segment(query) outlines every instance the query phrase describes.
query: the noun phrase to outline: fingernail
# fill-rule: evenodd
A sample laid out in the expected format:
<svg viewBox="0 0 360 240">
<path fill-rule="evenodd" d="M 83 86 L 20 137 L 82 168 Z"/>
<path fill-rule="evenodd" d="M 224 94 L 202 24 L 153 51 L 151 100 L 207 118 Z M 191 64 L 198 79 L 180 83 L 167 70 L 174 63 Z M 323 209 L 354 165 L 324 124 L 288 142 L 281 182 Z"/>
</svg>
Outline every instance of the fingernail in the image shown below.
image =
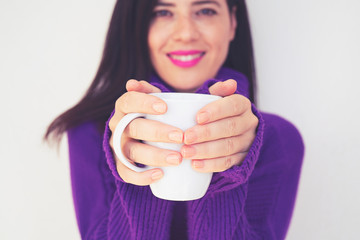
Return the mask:
<svg viewBox="0 0 360 240">
<path fill-rule="evenodd" d="M 185 140 L 183 141 L 187 144 L 190 144 L 195 142 L 197 140 L 197 136 L 193 131 L 189 131 L 185 133 L 184 138 Z"/>
<path fill-rule="evenodd" d="M 167 162 L 173 165 L 179 165 L 180 161 L 180 159 L 179 155 L 175 154 L 171 154 L 167 156 L 166 159 Z"/>
<path fill-rule="evenodd" d="M 171 131 L 168 135 L 169 139 L 172 141 L 180 143 L 183 141 L 183 136 L 182 132 L 178 131 Z"/>
<path fill-rule="evenodd" d="M 199 124 L 204 123 L 208 121 L 210 117 L 208 112 L 202 112 L 200 113 L 199 113 L 197 117 L 197 121 Z"/>
<path fill-rule="evenodd" d="M 153 180 L 157 180 L 161 178 L 163 175 L 164 174 L 160 171 L 156 171 L 152 173 L 151 177 Z"/>
<path fill-rule="evenodd" d="M 152 106 L 155 111 L 159 113 L 164 113 L 166 110 L 166 106 L 165 104 L 161 102 L 156 102 L 158 103 L 154 103 Z"/>
<path fill-rule="evenodd" d="M 181 155 L 182 153 L 183 158 L 189 158 L 195 155 L 196 153 L 196 152 L 195 148 L 194 148 L 190 146 L 183 146 L 181 150 Z"/>
<path fill-rule="evenodd" d="M 204 162 L 202 161 L 193 161 L 192 163 L 193 167 L 199 169 L 204 167 Z"/>
</svg>

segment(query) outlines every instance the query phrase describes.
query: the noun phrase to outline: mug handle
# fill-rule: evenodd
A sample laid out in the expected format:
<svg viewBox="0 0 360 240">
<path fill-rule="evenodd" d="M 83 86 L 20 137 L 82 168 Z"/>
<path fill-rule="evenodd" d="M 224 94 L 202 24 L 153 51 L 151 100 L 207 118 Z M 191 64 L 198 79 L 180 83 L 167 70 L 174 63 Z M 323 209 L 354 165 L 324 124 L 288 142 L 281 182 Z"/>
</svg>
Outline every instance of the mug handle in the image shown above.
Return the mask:
<svg viewBox="0 0 360 240">
<path fill-rule="evenodd" d="M 114 132 L 113 143 L 113 147 L 116 155 L 123 164 L 127 167 L 134 171 L 138 172 L 142 172 L 147 170 L 151 168 L 150 167 L 145 165 L 145 167 L 141 168 L 134 165 L 129 162 L 129 161 L 124 155 L 121 148 L 121 139 L 123 132 L 129 123 L 136 118 L 145 117 L 146 115 L 147 114 L 139 113 L 129 113 L 122 118 L 116 127 Z"/>
</svg>

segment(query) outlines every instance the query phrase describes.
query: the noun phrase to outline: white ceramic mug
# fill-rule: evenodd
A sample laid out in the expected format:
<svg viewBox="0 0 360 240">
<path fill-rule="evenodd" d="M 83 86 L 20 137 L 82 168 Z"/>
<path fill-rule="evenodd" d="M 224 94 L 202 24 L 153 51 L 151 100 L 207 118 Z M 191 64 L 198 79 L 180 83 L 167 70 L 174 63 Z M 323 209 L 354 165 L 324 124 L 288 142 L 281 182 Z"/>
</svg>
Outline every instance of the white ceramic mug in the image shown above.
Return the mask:
<svg viewBox="0 0 360 240">
<path fill-rule="evenodd" d="M 219 96 L 205 94 L 185 93 L 154 93 L 150 94 L 160 98 L 166 102 L 167 106 L 167 113 L 160 115 L 155 115 L 139 113 L 131 113 L 124 116 L 118 124 L 114 132 L 113 143 L 115 153 L 120 160 L 129 168 L 137 172 L 142 172 L 156 167 L 145 166 L 143 169 L 130 163 L 128 159 L 123 154 L 121 148 L 121 136 L 124 130 L 129 123 L 136 118 L 142 117 L 147 119 L 154 120 L 177 127 L 184 131 L 196 125 L 196 115 L 198 111 L 206 105 L 220 98 Z M 162 199 L 178 201 L 186 201 L 198 199 L 204 196 L 210 183 L 212 177 L 212 173 L 200 173 L 191 168 L 191 159 L 183 159 L 182 163 L 177 166 L 161 167 L 165 175 L 156 182 L 150 185 L 152 193 L 157 197 Z M 157 142 L 145 142 L 145 143 L 159 148 L 180 151 L 182 144 L 165 143 Z"/>
</svg>

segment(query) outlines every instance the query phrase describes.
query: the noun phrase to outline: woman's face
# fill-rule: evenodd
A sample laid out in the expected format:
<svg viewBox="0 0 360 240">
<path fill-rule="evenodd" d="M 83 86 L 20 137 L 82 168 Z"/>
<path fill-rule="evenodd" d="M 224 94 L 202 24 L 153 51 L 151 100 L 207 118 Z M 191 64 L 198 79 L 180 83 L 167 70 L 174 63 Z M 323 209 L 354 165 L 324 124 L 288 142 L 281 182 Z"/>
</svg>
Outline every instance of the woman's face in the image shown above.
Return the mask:
<svg viewBox="0 0 360 240">
<path fill-rule="evenodd" d="M 199 87 L 207 80 L 214 77 L 226 59 L 230 41 L 235 37 L 236 22 L 235 11 L 229 12 L 226 0 L 160 0 L 154 10 L 154 16 L 149 29 L 148 42 L 150 51 L 150 55 L 153 66 L 161 78 L 168 84 L 178 91 L 183 91 L 190 92 L 194 91 Z"/>
</svg>

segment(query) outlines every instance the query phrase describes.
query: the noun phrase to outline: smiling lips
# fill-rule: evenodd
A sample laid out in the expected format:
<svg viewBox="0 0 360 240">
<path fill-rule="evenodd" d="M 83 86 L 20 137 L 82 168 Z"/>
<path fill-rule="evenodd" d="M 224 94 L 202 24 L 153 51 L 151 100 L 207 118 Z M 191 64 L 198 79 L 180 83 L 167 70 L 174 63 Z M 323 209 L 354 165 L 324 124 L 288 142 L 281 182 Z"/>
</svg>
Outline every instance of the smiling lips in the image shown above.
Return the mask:
<svg viewBox="0 0 360 240">
<path fill-rule="evenodd" d="M 174 51 L 167 54 L 167 55 L 174 65 L 184 68 L 192 67 L 196 65 L 202 58 L 205 54 L 205 52 L 203 51 L 195 50 L 192 50 L 188 51 Z"/>
</svg>

